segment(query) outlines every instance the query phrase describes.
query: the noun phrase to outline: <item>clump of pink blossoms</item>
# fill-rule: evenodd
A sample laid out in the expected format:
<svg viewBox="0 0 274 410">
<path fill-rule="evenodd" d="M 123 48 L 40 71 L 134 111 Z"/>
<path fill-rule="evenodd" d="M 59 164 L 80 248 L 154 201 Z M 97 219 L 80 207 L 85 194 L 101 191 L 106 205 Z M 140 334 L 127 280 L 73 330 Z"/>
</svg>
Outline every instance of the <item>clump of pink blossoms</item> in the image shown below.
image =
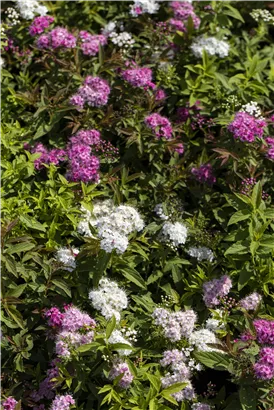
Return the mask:
<svg viewBox="0 0 274 410">
<path fill-rule="evenodd" d="M 46 34 L 41 35 L 37 40 L 37 47 L 43 49 L 55 49 L 60 47 L 69 49 L 77 47 L 76 46 L 77 40 L 75 36 L 70 33 L 67 29 L 60 27 L 56 27 L 56 28 L 52 30 Z"/>
<path fill-rule="evenodd" d="M 92 35 L 86 31 L 80 31 L 79 36 L 79 37 L 81 41 L 81 51 L 82 49 L 84 55 L 95 56 L 99 51 L 100 45 L 103 46 L 107 44 L 107 38 L 103 35 Z"/>
<path fill-rule="evenodd" d="M 57 366 L 57 361 L 58 363 L 59 359 L 56 359 L 51 362 L 50 367 L 47 371 L 47 377 L 40 383 L 39 388 L 36 392 L 35 390 L 31 395 L 31 397 L 35 402 L 39 402 L 42 399 L 46 398 L 47 399 L 52 399 L 54 396 L 55 383 L 51 380 L 59 376 L 59 370 Z"/>
<path fill-rule="evenodd" d="M 129 387 L 132 382 L 134 378 L 134 377 L 130 371 L 128 366 L 127 363 L 121 361 L 117 361 L 113 363 L 113 367 L 110 371 L 109 376 L 110 380 L 114 380 L 114 379 L 122 374 L 124 374 L 123 375 L 118 384 L 119 384 L 120 387 L 125 389 Z"/>
<path fill-rule="evenodd" d="M 264 129 L 266 126 L 266 120 L 256 118 L 252 116 L 245 112 L 237 112 L 234 119 L 228 126 L 228 129 L 233 135 L 235 139 L 241 139 L 239 141 L 253 143 L 256 137 L 263 138 Z"/>
<path fill-rule="evenodd" d="M 211 281 L 205 282 L 203 285 L 203 299 L 205 303 L 206 306 L 210 308 L 220 304 L 220 298 L 221 298 L 228 294 L 232 286 L 232 284 L 231 280 L 228 276 L 224 275 L 219 279 L 214 279 Z"/>
<path fill-rule="evenodd" d="M 273 378 L 274 378 L 274 348 L 269 347 L 265 347 L 260 350 L 260 358 L 258 362 L 254 364 L 254 371 L 256 376 L 260 379 L 265 380 L 269 380 Z"/>
<path fill-rule="evenodd" d="M 100 107 L 106 105 L 108 101 L 108 99 L 110 92 L 110 87 L 106 81 L 98 77 L 87 76 L 84 82 L 84 85 L 79 88 L 77 93 L 70 98 L 70 102 L 71 104 L 80 108 L 84 108 L 83 107 L 85 103 L 90 106 Z"/>
<path fill-rule="evenodd" d="M 124 80 L 128 82 L 134 87 L 141 87 L 146 88 L 144 89 L 150 88 L 154 89 L 156 86 L 152 81 L 152 71 L 150 68 L 144 67 L 139 67 L 133 62 L 129 63 L 128 61 L 127 65 L 131 65 L 131 67 L 123 71 L 122 71 L 121 75 Z"/>
<path fill-rule="evenodd" d="M 41 16 L 34 18 L 34 19 L 29 28 L 29 33 L 32 37 L 33 36 L 43 33 L 45 29 L 47 29 L 54 20 L 54 18 L 50 16 Z"/>
<path fill-rule="evenodd" d="M 60 395 L 56 396 L 51 405 L 50 410 L 69 410 L 71 405 L 75 405 L 75 401 L 71 395 L 67 394 L 68 395 Z"/>
<path fill-rule="evenodd" d="M 49 309 L 45 312 L 45 316 L 48 320 L 48 325 L 51 327 L 60 327 L 62 324 L 64 316 L 62 312 L 56 307 L 51 307 L 53 308 Z"/>
<path fill-rule="evenodd" d="M 213 174 L 213 170 L 211 164 L 205 164 L 203 165 L 202 165 L 198 168 L 193 168 L 192 167 L 191 172 L 197 180 L 198 181 L 202 183 L 207 183 L 211 185 L 212 184 L 216 182 L 216 178 Z"/>
<path fill-rule="evenodd" d="M 2 403 L 3 409 L 6 410 L 14 410 L 17 403 L 18 403 L 13 397 L 9 397 L 4 401 Z"/>
<path fill-rule="evenodd" d="M 254 292 L 253 293 L 240 300 L 239 305 L 248 311 L 251 310 L 256 310 L 260 303 L 262 298 L 258 293 Z"/>
<path fill-rule="evenodd" d="M 196 29 L 200 26 L 200 21 L 199 17 L 195 14 L 193 5 L 192 4 L 188 2 L 183 2 L 175 1 L 171 3 L 172 10 L 173 8 L 174 18 L 170 19 L 169 22 L 174 28 L 176 30 L 182 31 L 186 31 L 186 28 L 185 23 L 186 25 L 189 18 L 190 16 L 193 22 L 195 30 Z"/>
<path fill-rule="evenodd" d="M 34 165 L 37 170 L 41 170 L 44 166 L 43 164 L 49 164 L 53 163 L 55 165 L 60 165 L 58 164 L 66 159 L 66 153 L 64 150 L 60 149 L 54 149 L 48 150 L 42 143 L 38 143 L 31 149 L 30 150 L 31 153 L 39 153 L 41 154 L 39 158 L 34 161 Z M 25 144 L 25 149 L 29 149 L 30 148 L 28 144 Z"/>
<path fill-rule="evenodd" d="M 274 138 L 272 137 L 269 137 L 265 138 L 266 143 L 271 147 L 268 150 L 267 155 L 266 155 L 268 159 L 273 160 L 274 160 Z"/>
<path fill-rule="evenodd" d="M 157 113 L 153 113 L 145 118 L 145 123 L 153 132 L 156 137 L 156 138 L 160 139 L 162 137 L 168 140 L 172 138 L 172 134 L 173 130 L 170 121 L 165 117 L 164 117 Z"/>
<path fill-rule="evenodd" d="M 274 321 L 262 319 L 255 319 L 253 323 L 256 331 L 257 339 L 261 344 L 265 344 L 274 345 Z"/>
</svg>

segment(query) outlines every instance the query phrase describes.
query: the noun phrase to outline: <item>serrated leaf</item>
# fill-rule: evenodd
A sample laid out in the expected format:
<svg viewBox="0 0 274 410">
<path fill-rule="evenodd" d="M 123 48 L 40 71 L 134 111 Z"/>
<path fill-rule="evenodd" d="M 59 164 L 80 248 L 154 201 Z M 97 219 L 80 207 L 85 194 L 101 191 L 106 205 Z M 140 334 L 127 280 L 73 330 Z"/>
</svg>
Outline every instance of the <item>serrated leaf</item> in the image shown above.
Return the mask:
<svg viewBox="0 0 274 410">
<path fill-rule="evenodd" d="M 228 226 L 236 223 L 249 218 L 251 215 L 249 210 L 247 209 L 243 210 L 240 210 L 233 214 L 229 220 L 228 225 Z"/>
<path fill-rule="evenodd" d="M 5 253 L 10 254 L 25 252 L 30 250 L 34 248 L 36 245 L 30 242 L 21 242 L 21 243 L 14 245 L 9 245 L 9 247 L 5 252 Z"/>
<path fill-rule="evenodd" d="M 59 278 L 57 279 L 53 279 L 52 282 L 53 284 L 61 289 L 70 297 L 71 297 L 71 291 L 67 284 L 66 283 L 66 282 Z"/>
<path fill-rule="evenodd" d="M 144 280 L 141 276 L 135 269 L 131 268 L 127 267 L 129 268 L 122 268 L 121 271 L 124 277 L 130 281 L 134 283 L 139 287 L 145 289 L 146 289 L 146 284 Z"/>
<path fill-rule="evenodd" d="M 227 369 L 230 363 L 230 359 L 228 355 L 222 353 L 214 352 L 196 352 L 194 355 L 196 359 L 207 367 L 217 370 L 222 370 Z"/>
<path fill-rule="evenodd" d="M 106 337 L 108 340 L 111 335 L 116 325 L 116 319 L 114 315 L 113 315 L 111 319 L 108 323 L 106 329 Z"/>
<path fill-rule="evenodd" d="M 34 218 L 31 217 L 27 215 L 21 215 L 19 218 L 21 222 L 27 226 L 28 227 L 32 229 L 37 230 L 44 232 L 46 232 L 46 228 L 39 222 Z"/>
</svg>

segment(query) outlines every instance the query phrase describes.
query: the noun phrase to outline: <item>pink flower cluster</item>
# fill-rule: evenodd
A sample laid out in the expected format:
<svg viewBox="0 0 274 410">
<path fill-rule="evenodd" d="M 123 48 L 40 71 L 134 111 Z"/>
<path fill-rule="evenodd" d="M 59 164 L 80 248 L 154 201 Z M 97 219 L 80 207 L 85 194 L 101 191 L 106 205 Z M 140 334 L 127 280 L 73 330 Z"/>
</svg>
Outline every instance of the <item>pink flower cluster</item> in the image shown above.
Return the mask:
<svg viewBox="0 0 274 410">
<path fill-rule="evenodd" d="M 38 38 L 36 43 L 38 48 L 43 49 L 53 49 L 60 48 L 60 47 L 69 49 L 77 47 L 76 46 L 77 40 L 75 36 L 70 33 L 67 29 L 60 27 L 56 27 L 56 28 L 47 33 L 42 35 Z"/>
<path fill-rule="evenodd" d="M 177 30 L 182 31 L 186 31 L 186 28 L 185 23 L 186 25 L 189 18 L 190 16 L 193 22 L 195 30 L 196 29 L 198 28 L 200 24 L 200 20 L 198 16 L 194 13 L 194 8 L 191 3 L 187 2 L 175 1 L 171 3 L 172 10 L 173 8 L 174 18 L 170 19 L 169 22 L 174 29 Z"/>
<path fill-rule="evenodd" d="M 268 150 L 267 154 L 267 158 L 271 159 L 269 160 L 274 160 L 274 138 L 272 137 L 268 137 L 265 139 L 266 143 L 271 147 Z"/>
<path fill-rule="evenodd" d="M 50 410 L 69 410 L 71 405 L 75 405 L 75 401 L 71 395 L 67 394 L 68 395 L 60 395 L 56 396 L 51 405 Z"/>
<path fill-rule="evenodd" d="M 262 296 L 255 292 L 251 294 L 240 300 L 239 305 L 248 311 L 251 310 L 256 310 L 261 302 Z"/>
<path fill-rule="evenodd" d="M 108 101 L 108 99 L 110 92 L 110 87 L 106 81 L 98 77 L 87 76 L 84 82 L 84 85 L 79 88 L 77 93 L 70 98 L 70 102 L 71 104 L 80 108 L 84 108 L 83 107 L 85 103 L 90 106 L 100 107 L 106 105 Z"/>
<path fill-rule="evenodd" d="M 160 102 L 158 101 L 162 101 L 167 97 L 165 91 L 161 89 L 157 89 L 159 90 L 156 90 L 155 95 L 155 101 Z"/>
<path fill-rule="evenodd" d="M 252 116 L 245 112 L 237 112 L 234 119 L 228 126 L 228 129 L 233 135 L 235 139 L 241 139 L 239 141 L 253 143 L 256 137 L 263 138 L 264 128 L 266 127 L 266 123 L 263 119 L 259 119 Z"/>
<path fill-rule="evenodd" d="M 110 371 L 109 376 L 110 380 L 114 380 L 117 377 L 123 374 L 122 378 L 120 379 L 118 383 L 120 387 L 125 389 L 129 387 L 132 382 L 134 378 L 134 377 L 130 371 L 128 366 L 127 363 L 121 362 L 122 361 L 117 361 L 113 363 L 113 367 Z"/>
<path fill-rule="evenodd" d="M 32 37 L 33 36 L 43 33 L 45 29 L 47 29 L 54 20 L 54 18 L 50 16 L 41 16 L 34 18 L 34 19 L 29 28 L 29 33 Z"/>
<path fill-rule="evenodd" d="M 99 51 L 100 45 L 103 46 L 107 44 L 107 38 L 103 35 L 92 35 L 86 31 L 80 31 L 79 36 L 81 40 L 81 51 L 82 49 L 84 55 L 95 56 Z"/>
<path fill-rule="evenodd" d="M 205 303 L 206 306 L 210 308 L 220 304 L 220 298 L 221 298 L 228 294 L 232 286 L 232 282 L 230 278 L 228 276 L 224 275 L 219 279 L 214 279 L 211 281 L 205 282 L 203 285 L 203 299 Z"/>
<path fill-rule="evenodd" d="M 157 113 L 153 113 L 145 118 L 145 123 L 153 132 L 156 137 L 156 138 L 160 139 L 162 137 L 168 140 L 172 138 L 172 134 L 173 130 L 170 121 L 165 117 L 164 117 Z"/>
<path fill-rule="evenodd" d="M 4 401 L 2 403 L 3 409 L 6 410 L 14 410 L 17 403 L 18 403 L 13 397 L 9 397 Z"/>
<path fill-rule="evenodd" d="M 274 345 L 274 320 L 270 321 L 271 320 L 259 319 L 255 319 L 253 323 L 256 331 L 257 337 L 257 341 L 258 339 L 259 343 L 264 344 Z"/>
<path fill-rule="evenodd" d="M 152 81 L 152 71 L 150 68 L 144 67 L 139 67 L 133 62 L 131 63 L 127 63 L 131 65 L 131 67 L 123 71 L 122 71 L 121 75 L 124 80 L 128 82 L 134 87 L 141 87 L 146 88 L 144 89 L 150 88 L 154 89 L 156 86 Z"/>
<path fill-rule="evenodd" d="M 35 147 L 31 149 L 31 153 L 40 153 L 41 155 L 39 158 L 34 161 L 34 165 L 37 170 L 41 170 L 44 166 L 43 164 L 49 164 L 53 163 L 55 165 L 60 165 L 58 164 L 66 159 L 66 153 L 64 150 L 60 149 L 53 149 L 49 150 L 41 143 L 37 143 Z M 28 149 L 30 148 L 28 144 L 25 144 L 24 148 Z"/>
<path fill-rule="evenodd" d="M 189 338 L 189 337 L 193 331 L 197 318 L 196 313 L 192 310 L 181 311 L 173 312 L 169 312 L 168 310 L 161 308 L 156 308 L 152 314 L 152 318 L 153 317 L 157 326 L 161 326 L 165 337 L 169 339 L 173 342 L 179 341 L 183 338 Z"/>
<path fill-rule="evenodd" d="M 57 307 L 52 307 L 52 308 L 46 311 L 45 313 L 45 317 L 48 318 L 48 325 L 51 327 L 59 327 L 61 326 L 63 321 L 64 315 Z"/>
<path fill-rule="evenodd" d="M 67 178 L 71 181 L 76 182 L 80 181 L 87 182 L 98 182 L 99 178 L 99 173 L 100 161 L 96 156 L 91 154 L 91 146 L 100 143 L 100 135 L 99 131 L 95 130 L 83 130 L 78 132 L 75 136 L 71 138 L 68 147 L 69 168 L 67 174 Z"/>
<path fill-rule="evenodd" d="M 197 168 L 193 168 L 192 167 L 191 172 L 197 180 L 198 181 L 202 183 L 207 183 L 211 185 L 216 182 L 216 178 L 213 173 L 213 170 L 211 164 L 204 164 Z"/>
<path fill-rule="evenodd" d="M 254 371 L 256 376 L 260 379 L 265 380 L 269 380 L 273 378 L 274 378 L 274 348 L 269 347 L 265 347 L 260 350 L 260 358 L 258 362 L 254 364 Z"/>
<path fill-rule="evenodd" d="M 59 370 L 57 366 L 57 361 L 58 363 L 59 359 L 55 359 L 50 363 L 51 368 L 47 370 L 47 377 L 40 383 L 39 388 L 36 392 L 35 390 L 31 395 L 31 398 L 36 402 L 40 401 L 40 400 L 45 398 L 48 399 L 52 399 L 54 396 L 55 383 L 51 380 L 59 376 Z"/>
</svg>

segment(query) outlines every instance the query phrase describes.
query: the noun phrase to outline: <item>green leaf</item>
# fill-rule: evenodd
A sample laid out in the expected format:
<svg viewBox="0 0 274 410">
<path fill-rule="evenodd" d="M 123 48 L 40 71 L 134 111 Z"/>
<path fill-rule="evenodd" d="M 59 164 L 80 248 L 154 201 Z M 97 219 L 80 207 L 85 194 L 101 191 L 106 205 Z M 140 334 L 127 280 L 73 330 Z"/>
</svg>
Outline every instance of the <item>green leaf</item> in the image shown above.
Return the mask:
<svg viewBox="0 0 274 410">
<path fill-rule="evenodd" d="M 6 310 L 9 316 L 18 324 L 20 328 L 24 329 L 25 328 L 22 315 L 21 314 L 14 306 L 9 305 L 9 306 L 6 307 Z"/>
<path fill-rule="evenodd" d="M 248 219 L 251 215 L 250 211 L 247 209 L 243 209 L 245 210 L 240 210 L 233 214 L 230 219 L 228 223 L 228 226 L 236 223 L 243 220 Z"/>
<path fill-rule="evenodd" d="M 256 393 L 254 389 L 250 386 L 244 386 L 244 385 L 240 387 L 239 394 L 240 401 L 242 410 L 256 410 L 257 408 L 257 404 Z"/>
<path fill-rule="evenodd" d="M 98 285 L 105 271 L 106 270 L 112 254 L 104 252 L 100 252 L 98 256 L 98 259 L 96 265 L 95 271 L 93 275 L 93 285 L 94 287 L 98 287 Z"/>
<path fill-rule="evenodd" d="M 236 242 L 238 243 L 235 243 L 227 249 L 225 253 L 224 252 L 225 257 L 226 255 L 235 254 L 243 254 L 248 253 L 248 248 L 244 245 L 240 244 L 242 243 Z"/>
<path fill-rule="evenodd" d="M 224 14 L 232 17 L 236 19 L 241 21 L 241 22 L 245 23 L 245 22 L 239 11 L 235 8 L 228 4 L 225 4 L 225 7 L 229 10 L 224 10 L 223 12 Z"/>
<path fill-rule="evenodd" d="M 28 227 L 32 229 L 37 230 L 44 232 L 46 231 L 45 227 L 39 222 L 34 218 L 31 217 L 27 215 L 21 215 L 19 218 L 21 222 L 27 226 Z"/>
<path fill-rule="evenodd" d="M 262 201 L 262 186 L 261 182 L 258 182 L 254 187 L 252 193 L 251 199 L 253 207 L 256 209 L 258 209 Z"/>
<path fill-rule="evenodd" d="M 146 374 L 146 375 L 148 379 L 152 385 L 156 390 L 158 393 L 160 390 L 161 386 L 161 382 L 159 378 L 154 375 L 147 373 Z"/>
<path fill-rule="evenodd" d="M 71 297 L 71 291 L 67 284 L 66 283 L 66 282 L 59 278 L 57 279 L 53 279 L 52 282 L 53 284 L 61 289 L 70 297 Z"/>
<path fill-rule="evenodd" d="M 238 289 L 239 291 L 243 289 L 249 281 L 252 276 L 252 272 L 248 271 L 244 269 L 240 272 L 238 286 Z"/>
<path fill-rule="evenodd" d="M 206 366 L 213 369 L 218 370 L 222 370 L 227 369 L 230 363 L 230 359 L 228 355 L 222 353 L 214 352 L 196 352 L 194 355 L 197 360 Z"/>
<path fill-rule="evenodd" d="M 124 277 L 130 281 L 134 283 L 139 287 L 145 289 L 146 289 L 146 284 L 144 280 L 141 276 L 135 269 L 128 267 L 126 268 L 122 268 L 121 271 Z"/>
<path fill-rule="evenodd" d="M 268 248 L 272 248 L 270 249 L 274 248 L 274 235 L 263 235 L 262 239 L 260 241 L 260 246 L 266 247 Z"/>
<path fill-rule="evenodd" d="M 121 350 L 133 350 L 133 347 L 128 344 L 122 343 L 116 343 L 114 344 L 110 344 L 111 351 L 112 350 L 116 350 L 114 351 Z"/>
<path fill-rule="evenodd" d="M 9 289 L 5 295 L 5 297 L 13 297 L 17 298 L 21 296 L 21 295 L 24 291 L 27 285 L 28 284 L 22 284 L 13 289 Z"/>
<path fill-rule="evenodd" d="M 90 351 L 93 351 L 100 346 L 100 344 L 96 342 L 91 342 L 93 343 L 84 344 L 80 346 L 76 349 L 78 351 L 76 352 L 82 353 Z"/>
<path fill-rule="evenodd" d="M 264 216 L 268 219 L 274 219 L 274 209 L 268 209 L 264 211 Z"/>
<path fill-rule="evenodd" d="M 9 248 L 5 251 L 7 254 L 11 254 L 29 251 L 35 247 L 35 244 L 34 244 L 30 242 L 21 242 L 21 243 L 14 245 L 9 245 Z"/>
<path fill-rule="evenodd" d="M 108 340 L 111 335 L 116 325 L 116 319 L 114 315 L 113 315 L 111 319 L 108 323 L 106 329 L 106 337 Z"/>
</svg>

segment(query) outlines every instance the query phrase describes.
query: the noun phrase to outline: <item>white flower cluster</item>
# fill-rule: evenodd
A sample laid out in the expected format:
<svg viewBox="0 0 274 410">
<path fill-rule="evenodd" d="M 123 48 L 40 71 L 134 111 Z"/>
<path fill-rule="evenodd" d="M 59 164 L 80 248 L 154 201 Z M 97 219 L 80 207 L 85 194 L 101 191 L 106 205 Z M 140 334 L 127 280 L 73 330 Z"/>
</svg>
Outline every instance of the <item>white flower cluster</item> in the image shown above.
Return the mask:
<svg viewBox="0 0 274 410">
<path fill-rule="evenodd" d="M 216 332 L 218 330 L 224 329 L 225 327 L 224 323 L 223 323 L 217 319 L 213 318 L 209 318 L 205 323 L 206 329 L 211 330 L 209 331 Z"/>
<path fill-rule="evenodd" d="M 107 319 L 111 319 L 114 314 L 117 322 L 121 321 L 120 320 L 120 313 L 122 310 L 127 308 L 128 304 L 127 295 L 123 290 L 119 288 L 117 283 L 106 279 L 101 279 L 99 283 L 98 289 L 90 291 L 89 296 L 90 301 L 91 300 L 92 304 L 95 309 L 100 311 L 103 316 Z"/>
<path fill-rule="evenodd" d="M 56 254 L 56 260 L 61 263 L 63 264 L 63 269 L 72 272 L 76 267 L 75 257 L 78 255 L 79 251 L 77 248 L 65 248 L 65 247 L 59 249 Z"/>
<path fill-rule="evenodd" d="M 48 10 L 48 9 L 37 1 L 35 0 L 17 0 L 17 6 L 22 17 L 29 20 L 34 18 L 36 14 L 37 15 L 43 16 L 47 14 Z"/>
<path fill-rule="evenodd" d="M 10 21 L 10 25 L 14 26 L 20 22 L 20 16 L 17 11 L 13 8 L 9 7 L 6 11 L 7 16 Z"/>
<path fill-rule="evenodd" d="M 189 338 L 194 328 L 197 318 L 195 311 L 191 310 L 172 312 L 162 308 L 156 308 L 152 314 L 153 320 L 154 318 L 156 326 L 161 326 L 165 337 L 169 339 L 173 342 L 179 341 L 183 338 Z"/>
<path fill-rule="evenodd" d="M 4 59 L 0 56 L 0 69 L 5 66 L 6 63 Z"/>
<path fill-rule="evenodd" d="M 155 0 L 134 0 L 134 5 L 131 5 L 131 7 L 130 14 L 134 17 L 136 17 L 141 14 L 145 13 L 152 14 L 156 13 L 159 9 L 160 6 L 159 5 Z"/>
<path fill-rule="evenodd" d="M 207 329 L 201 329 L 196 331 L 195 331 L 191 334 L 189 338 L 189 342 L 190 344 L 195 346 L 198 350 L 198 351 L 211 352 L 216 351 L 220 353 L 224 353 L 223 352 L 222 350 L 207 346 L 209 345 L 207 344 L 216 344 L 221 346 L 222 345 L 220 340 L 218 339 L 214 333 Z"/>
<path fill-rule="evenodd" d="M 125 338 L 123 336 L 120 330 L 114 330 L 108 340 L 109 343 L 112 344 L 116 344 L 120 343 L 130 345 L 128 346 L 132 346 L 130 342 Z M 118 352 L 120 356 L 127 356 L 131 354 L 132 350 L 130 349 L 120 349 L 116 351 Z"/>
<path fill-rule="evenodd" d="M 202 57 L 203 53 L 203 49 L 204 50 L 210 55 L 216 55 L 222 58 L 228 56 L 229 52 L 230 46 L 226 41 L 218 40 L 217 38 L 213 37 L 209 37 L 199 36 L 199 37 L 195 39 L 190 47 L 193 53 L 196 57 Z"/>
<path fill-rule="evenodd" d="M 135 42 L 136 41 L 132 38 L 132 34 L 127 32 L 118 33 L 113 31 L 109 35 L 109 37 L 113 43 L 117 45 L 122 48 L 127 48 L 125 49 L 132 47 Z"/>
<path fill-rule="evenodd" d="M 199 262 L 203 260 L 207 260 L 210 262 L 212 262 L 214 258 L 214 254 L 213 253 L 209 248 L 205 247 L 201 247 L 195 248 L 197 247 L 191 247 L 187 252 L 189 255 L 197 259 Z"/>
<path fill-rule="evenodd" d="M 244 105 L 243 105 L 239 111 L 248 113 L 250 115 L 260 119 L 263 119 L 262 115 L 261 110 L 257 102 L 253 101 L 251 101 L 251 102 Z"/>
<path fill-rule="evenodd" d="M 172 222 L 168 222 L 163 225 L 161 232 L 161 238 L 159 238 L 169 243 L 174 247 L 177 248 L 180 244 L 185 244 L 187 237 L 187 227 L 181 223 L 180 222 L 170 223 Z"/>
<path fill-rule="evenodd" d="M 101 240 L 100 247 L 108 253 L 110 253 L 114 250 L 120 254 L 124 253 L 128 245 L 128 235 L 135 231 L 141 231 L 144 227 L 144 222 L 135 208 L 126 205 L 122 205 L 115 207 L 111 201 L 104 201 L 94 205 L 93 213 L 94 217 L 92 216 L 91 212 L 82 208 L 84 215 L 83 219 L 78 226 L 78 231 L 86 236 L 93 237 L 89 227 L 89 224 L 97 228 L 98 232 L 98 236 Z"/>
<path fill-rule="evenodd" d="M 128 340 L 132 342 L 136 342 L 137 340 L 137 331 L 134 329 L 123 328 L 122 327 L 121 332 Z"/>
<path fill-rule="evenodd" d="M 117 21 L 111 21 L 101 30 L 103 35 L 105 35 L 107 38 L 112 32 L 116 32 L 117 28 L 117 26 L 119 23 L 119 28 L 121 32 L 122 31 L 124 30 L 124 26 L 122 22 L 118 23 L 116 22 Z"/>
<path fill-rule="evenodd" d="M 164 211 L 163 206 L 162 204 L 157 204 L 154 209 L 154 211 L 159 218 L 163 220 L 165 220 L 169 219 L 169 216 L 166 215 Z"/>
<path fill-rule="evenodd" d="M 265 22 L 274 24 L 274 16 L 267 10 L 255 9 L 254 8 L 250 14 L 253 19 L 258 22 L 259 20 L 263 20 Z"/>
</svg>

